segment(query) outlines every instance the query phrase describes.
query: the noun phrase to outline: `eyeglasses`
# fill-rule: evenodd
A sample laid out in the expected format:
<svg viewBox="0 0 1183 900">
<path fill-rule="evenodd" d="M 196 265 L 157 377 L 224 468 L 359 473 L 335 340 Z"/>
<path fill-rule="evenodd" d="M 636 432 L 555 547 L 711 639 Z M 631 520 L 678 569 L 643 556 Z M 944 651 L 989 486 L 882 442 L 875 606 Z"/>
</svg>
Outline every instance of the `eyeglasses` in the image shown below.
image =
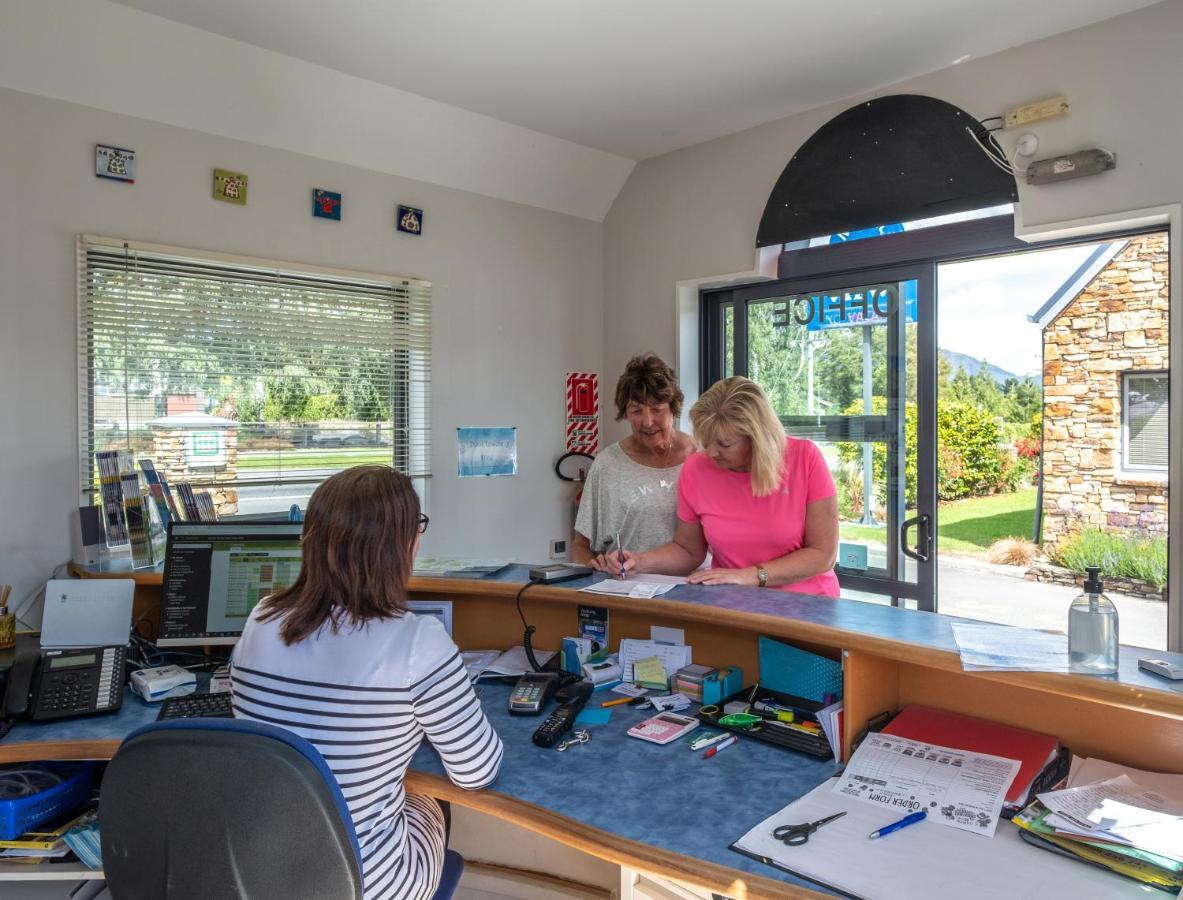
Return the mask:
<svg viewBox="0 0 1183 900">
<path fill-rule="evenodd" d="M 429 517 L 424 514 L 420 514 L 418 518 L 417 528 L 419 533 L 422 534 L 426 532 L 429 522 Z"/>
</svg>

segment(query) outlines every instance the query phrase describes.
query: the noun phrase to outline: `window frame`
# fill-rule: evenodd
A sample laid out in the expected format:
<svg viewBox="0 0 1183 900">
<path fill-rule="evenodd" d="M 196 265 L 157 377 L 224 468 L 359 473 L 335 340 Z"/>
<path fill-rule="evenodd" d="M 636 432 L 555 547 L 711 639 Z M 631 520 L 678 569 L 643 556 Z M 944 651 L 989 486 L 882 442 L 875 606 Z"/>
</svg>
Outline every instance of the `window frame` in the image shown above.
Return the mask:
<svg viewBox="0 0 1183 900">
<path fill-rule="evenodd" d="M 167 258 L 223 270 L 252 269 L 298 279 L 302 277 L 325 282 L 327 291 L 341 285 L 369 284 L 390 287 L 392 299 L 401 303 L 395 310 L 400 330 L 414 335 L 414 339 L 392 346 L 392 356 L 404 361 L 391 363 L 392 383 L 389 400 L 391 421 L 404 421 L 405 446 L 401 448 L 405 466 L 398 466 L 400 445 L 397 439 L 392 443 L 389 463 L 409 475 L 422 501 L 426 502 L 428 483 L 432 475 L 432 374 L 433 314 L 431 281 L 406 276 L 374 273 L 115 238 L 83 233 L 76 236 L 76 283 L 78 386 L 77 413 L 79 495 L 85 504 L 98 498 L 98 483 L 91 478 L 95 448 L 95 368 L 93 350 L 92 294 L 87 289 L 88 253 L 128 252 L 158 259 Z M 227 487 L 318 484 L 326 478 L 252 479 L 239 473 L 233 482 L 224 482 Z M 198 477 L 189 482 L 198 489 L 211 486 Z M 400 373 L 406 373 L 403 379 L 393 378 Z"/>
<path fill-rule="evenodd" d="M 1120 371 L 1121 385 L 1121 434 L 1119 452 L 1120 465 L 1118 469 L 1118 479 L 1164 482 L 1168 481 L 1170 437 L 1169 423 L 1170 419 L 1170 371 L 1165 369 L 1133 369 Z M 1168 460 L 1160 466 L 1139 466 L 1130 464 L 1129 405 L 1129 394 L 1130 384 L 1135 378 L 1166 378 L 1168 423 L 1167 430 L 1167 450 Z"/>
</svg>

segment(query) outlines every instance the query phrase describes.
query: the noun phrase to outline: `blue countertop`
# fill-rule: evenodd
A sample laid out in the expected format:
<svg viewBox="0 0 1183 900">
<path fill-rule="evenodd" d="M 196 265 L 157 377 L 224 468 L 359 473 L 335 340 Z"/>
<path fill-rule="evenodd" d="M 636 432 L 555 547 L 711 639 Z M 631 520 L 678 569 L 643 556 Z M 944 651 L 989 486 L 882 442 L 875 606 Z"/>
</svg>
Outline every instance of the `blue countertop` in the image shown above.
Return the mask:
<svg viewBox="0 0 1183 900">
<path fill-rule="evenodd" d="M 840 770 L 835 763 L 744 738 L 710 759 L 688 748 L 684 739 L 662 746 L 626 736 L 628 727 L 654 714 L 626 706 L 614 708 L 608 724 L 588 727 L 593 739 L 563 752 L 535 747 L 530 737 L 543 718 L 512 716 L 507 711 L 508 684 L 483 683 L 477 687 L 487 714 L 505 744 L 506 754 L 498 779 L 489 790 L 550 810 L 574 821 L 654 847 L 791 884 L 817 887 L 727 849 L 729 844 L 755 825 Z M 0 743 L 4 749 L 23 742 L 121 740 L 128 733 L 155 720 L 160 705 L 149 705 L 128 691 L 119 713 L 48 724 L 19 723 Z M 442 776 L 445 772 L 434 750 L 424 741 L 411 765 L 414 770 Z M 589 708 L 619 695 L 601 691 L 591 697 Z"/>
</svg>

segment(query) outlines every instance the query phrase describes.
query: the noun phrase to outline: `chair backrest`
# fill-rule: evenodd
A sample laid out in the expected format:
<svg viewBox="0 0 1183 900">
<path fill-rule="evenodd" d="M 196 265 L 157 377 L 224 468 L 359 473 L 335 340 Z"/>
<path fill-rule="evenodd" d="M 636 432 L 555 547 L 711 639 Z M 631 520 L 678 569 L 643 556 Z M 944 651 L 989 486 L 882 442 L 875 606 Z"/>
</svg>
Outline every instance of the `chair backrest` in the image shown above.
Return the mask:
<svg viewBox="0 0 1183 900">
<path fill-rule="evenodd" d="M 356 900 L 363 896 L 360 852 L 348 809 L 333 775 L 316 749 L 301 737 L 283 729 L 249 720 L 204 718 L 167 721 L 141 728 L 127 737 L 108 766 L 100 793 L 100 828 L 104 872 L 114 900 L 232 900 L 264 900 L 306 897 L 327 900 Z"/>
</svg>

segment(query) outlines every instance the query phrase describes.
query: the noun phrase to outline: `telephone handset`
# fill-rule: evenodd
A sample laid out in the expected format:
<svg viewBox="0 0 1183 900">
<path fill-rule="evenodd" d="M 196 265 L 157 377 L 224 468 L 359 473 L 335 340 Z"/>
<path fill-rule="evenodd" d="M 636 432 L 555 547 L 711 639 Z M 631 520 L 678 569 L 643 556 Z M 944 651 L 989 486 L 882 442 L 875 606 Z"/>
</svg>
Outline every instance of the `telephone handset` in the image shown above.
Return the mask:
<svg viewBox="0 0 1183 900">
<path fill-rule="evenodd" d="M 17 654 L 10 672 L 4 700 L 4 716 L 11 719 L 26 718 L 37 721 L 113 712 L 121 708 L 125 678 L 125 646 L 48 650 L 25 650 Z"/>
</svg>

